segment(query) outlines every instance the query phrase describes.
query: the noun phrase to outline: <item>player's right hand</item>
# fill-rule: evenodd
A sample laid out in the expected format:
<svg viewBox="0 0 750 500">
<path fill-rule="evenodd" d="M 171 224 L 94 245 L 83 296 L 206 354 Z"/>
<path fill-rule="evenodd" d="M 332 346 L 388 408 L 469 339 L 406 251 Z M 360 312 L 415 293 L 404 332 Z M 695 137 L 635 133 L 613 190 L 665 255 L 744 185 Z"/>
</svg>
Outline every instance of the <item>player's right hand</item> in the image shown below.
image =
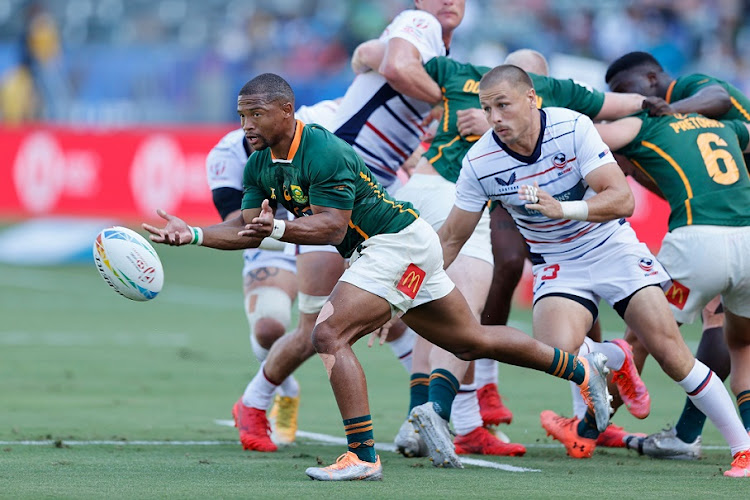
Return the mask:
<svg viewBox="0 0 750 500">
<path fill-rule="evenodd" d="M 167 213 L 161 209 L 157 209 L 157 214 L 163 219 L 167 221 L 165 228 L 158 228 L 146 223 L 142 223 L 142 228 L 150 233 L 149 237 L 152 242 L 166 244 L 174 246 L 178 246 L 190 244 L 193 238 L 193 234 L 188 225 L 181 219 Z"/>
<path fill-rule="evenodd" d="M 642 105 L 642 109 L 648 110 L 650 116 L 658 116 L 671 115 L 676 114 L 670 105 L 670 104 L 663 99 L 659 97 L 653 96 L 644 98 Z"/>
</svg>

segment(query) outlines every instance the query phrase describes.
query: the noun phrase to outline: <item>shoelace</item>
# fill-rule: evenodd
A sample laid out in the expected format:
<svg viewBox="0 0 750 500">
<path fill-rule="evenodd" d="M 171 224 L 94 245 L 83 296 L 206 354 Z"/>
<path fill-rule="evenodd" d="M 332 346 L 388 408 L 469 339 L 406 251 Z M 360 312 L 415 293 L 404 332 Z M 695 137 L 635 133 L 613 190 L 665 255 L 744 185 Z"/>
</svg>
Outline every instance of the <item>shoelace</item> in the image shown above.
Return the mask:
<svg viewBox="0 0 750 500">
<path fill-rule="evenodd" d="M 334 464 L 331 465 L 325 468 L 327 469 L 332 470 L 339 470 L 349 466 L 352 461 L 350 457 L 350 453 L 348 452 L 339 456 Z"/>
<path fill-rule="evenodd" d="M 618 387 L 622 388 L 626 392 L 629 397 L 633 398 L 637 398 L 636 387 L 633 382 L 632 378 L 627 376 L 622 370 L 615 374 L 618 380 Z"/>
<path fill-rule="evenodd" d="M 501 406 L 501 400 L 500 396 L 496 391 L 492 390 L 485 390 L 482 398 L 487 402 L 488 406 L 494 407 Z"/>
<path fill-rule="evenodd" d="M 750 455 L 747 454 L 747 452 L 740 452 L 733 461 L 731 465 L 738 468 L 746 468 L 750 467 Z"/>
<path fill-rule="evenodd" d="M 252 423 L 254 427 L 265 428 L 266 435 L 271 436 L 271 429 L 269 421 L 265 418 L 265 414 L 258 412 L 254 412 L 248 415 L 248 416 Z"/>
</svg>

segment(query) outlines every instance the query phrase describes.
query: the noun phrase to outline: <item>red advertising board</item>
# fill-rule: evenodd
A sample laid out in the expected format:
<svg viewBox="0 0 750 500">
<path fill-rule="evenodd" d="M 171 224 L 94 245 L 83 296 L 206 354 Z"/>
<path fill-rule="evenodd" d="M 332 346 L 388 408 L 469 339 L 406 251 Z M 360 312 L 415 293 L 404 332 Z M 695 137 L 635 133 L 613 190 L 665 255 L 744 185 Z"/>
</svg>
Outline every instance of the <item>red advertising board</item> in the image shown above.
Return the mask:
<svg viewBox="0 0 750 500">
<path fill-rule="evenodd" d="M 220 219 L 213 206 L 206 179 L 205 159 L 208 152 L 233 126 L 186 128 L 171 127 L 151 128 L 98 129 L 74 127 L 58 127 L 45 125 L 16 128 L 0 127 L 0 217 L 16 219 L 51 215 L 102 216 L 134 221 L 154 219 L 157 207 L 196 223 L 216 222 Z"/>
<path fill-rule="evenodd" d="M 113 217 L 129 221 L 152 220 L 157 208 L 162 208 L 193 223 L 209 223 L 218 221 L 206 180 L 205 159 L 208 152 L 232 126 L 223 126 L 105 129 L 45 126 L 16 128 L 0 127 L 0 217 L 18 219 L 49 215 L 96 216 Z M 631 181 L 636 200 L 636 210 L 630 221 L 641 239 L 656 253 L 667 227 L 668 204 Z"/>
</svg>

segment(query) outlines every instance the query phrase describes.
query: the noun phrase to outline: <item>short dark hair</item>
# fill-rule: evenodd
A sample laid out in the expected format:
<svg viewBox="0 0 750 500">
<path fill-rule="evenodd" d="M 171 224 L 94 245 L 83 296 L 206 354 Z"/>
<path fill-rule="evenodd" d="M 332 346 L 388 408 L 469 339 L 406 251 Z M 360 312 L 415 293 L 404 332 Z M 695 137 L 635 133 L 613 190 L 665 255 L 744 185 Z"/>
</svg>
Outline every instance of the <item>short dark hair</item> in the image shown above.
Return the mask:
<svg viewBox="0 0 750 500">
<path fill-rule="evenodd" d="M 278 75 L 271 73 L 264 73 L 247 82 L 240 90 L 239 95 L 263 95 L 270 102 L 281 100 L 294 104 L 294 93 L 288 82 L 283 78 Z"/>
<path fill-rule="evenodd" d="M 508 81 L 514 86 L 520 85 L 529 88 L 533 88 L 533 83 L 527 72 L 515 65 L 511 64 L 504 64 L 495 67 L 486 73 L 482 78 L 479 85 L 480 90 L 501 81 Z"/>
<path fill-rule="evenodd" d="M 605 80 L 608 84 L 615 75 L 623 71 L 627 71 L 640 66 L 649 66 L 663 72 L 663 69 L 659 62 L 650 54 L 646 52 L 635 51 L 625 54 L 613 62 L 608 68 L 605 76 Z"/>
</svg>

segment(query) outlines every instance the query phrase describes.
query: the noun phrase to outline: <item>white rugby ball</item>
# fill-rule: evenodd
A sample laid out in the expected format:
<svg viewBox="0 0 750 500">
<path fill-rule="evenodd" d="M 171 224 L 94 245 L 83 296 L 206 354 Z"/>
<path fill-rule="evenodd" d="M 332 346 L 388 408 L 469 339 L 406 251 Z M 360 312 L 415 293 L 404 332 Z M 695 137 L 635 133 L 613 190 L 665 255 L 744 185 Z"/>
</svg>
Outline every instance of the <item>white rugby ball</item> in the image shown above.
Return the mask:
<svg viewBox="0 0 750 500">
<path fill-rule="evenodd" d="M 104 280 L 119 294 L 132 300 L 139 301 L 147 301 L 155 298 L 162 288 L 164 279 L 164 274 L 162 265 L 158 255 L 150 243 L 138 233 L 125 227 L 115 226 L 103 230 L 97 235 L 93 247 L 93 254 L 97 269 Z"/>
</svg>

